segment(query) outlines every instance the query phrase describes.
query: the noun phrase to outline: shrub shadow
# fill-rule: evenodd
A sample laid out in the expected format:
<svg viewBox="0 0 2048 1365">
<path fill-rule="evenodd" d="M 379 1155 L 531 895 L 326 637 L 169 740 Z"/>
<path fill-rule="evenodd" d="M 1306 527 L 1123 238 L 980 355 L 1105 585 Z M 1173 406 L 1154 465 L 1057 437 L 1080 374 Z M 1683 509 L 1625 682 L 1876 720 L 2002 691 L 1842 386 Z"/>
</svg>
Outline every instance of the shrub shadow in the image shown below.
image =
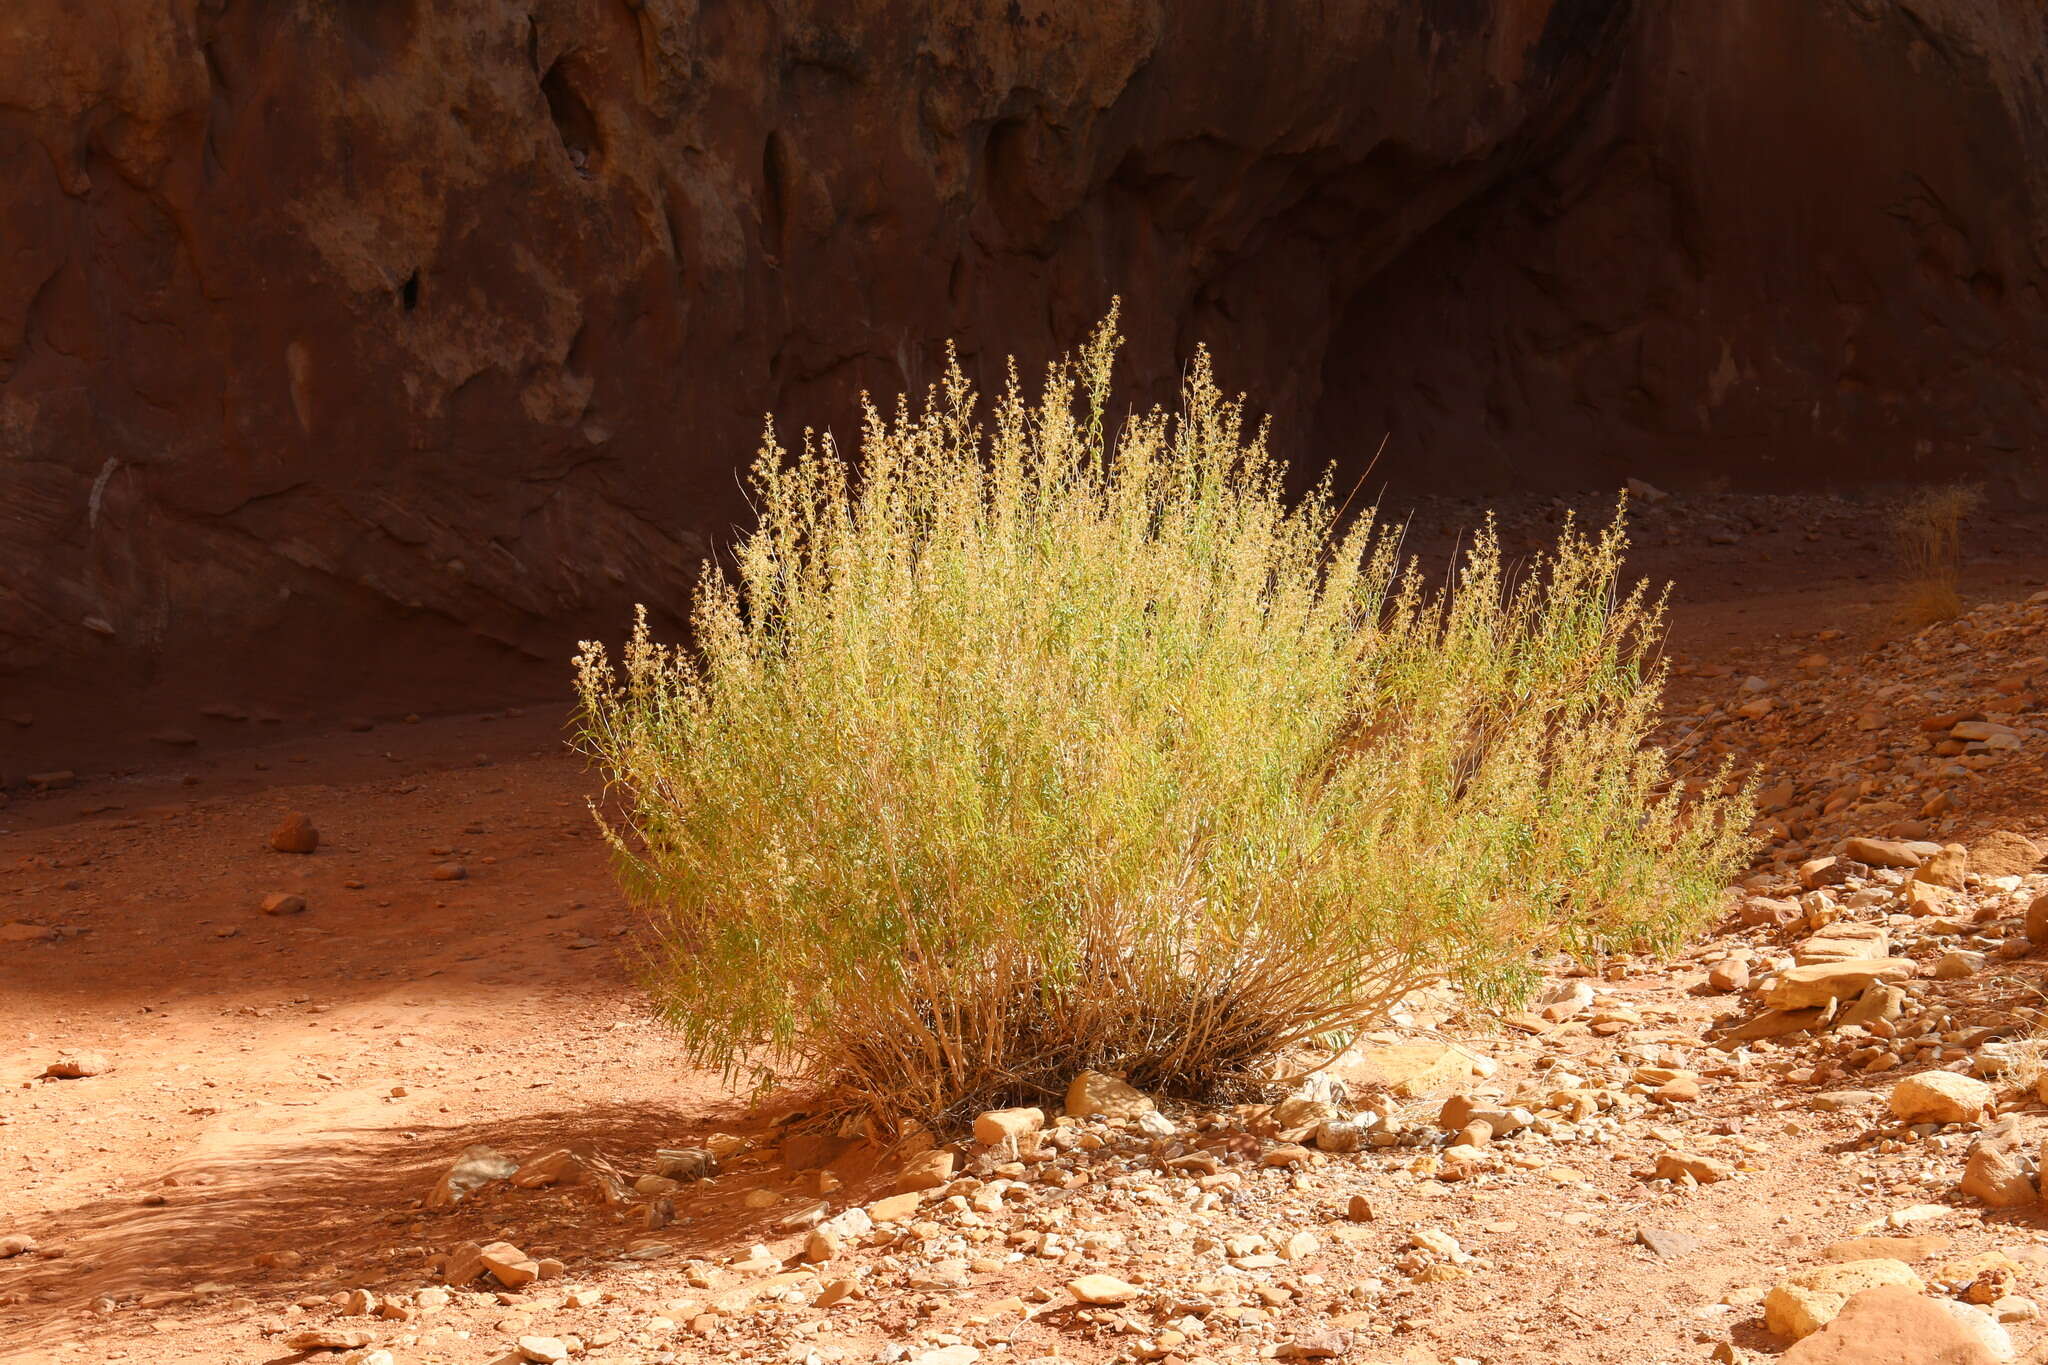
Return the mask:
<svg viewBox="0 0 2048 1365">
<path fill-rule="evenodd" d="M 622 1105 L 569 1112 L 541 1111 L 502 1120 L 433 1129 L 378 1127 L 328 1132 L 277 1145 L 248 1144 L 222 1157 L 180 1165 L 148 1194 L 126 1193 L 17 1224 L 40 1243 L 36 1251 L 0 1263 L 0 1327 L 11 1346 L 33 1348 L 244 1298 L 265 1301 L 360 1288 L 396 1294 L 440 1282 L 433 1258 L 462 1241 L 509 1241 L 536 1257 L 564 1261 L 568 1281 L 624 1259 L 635 1245 L 664 1244 L 661 1260 L 727 1259 L 762 1241 L 791 1256 L 804 1232 L 782 1221 L 816 1200 L 805 1177 L 784 1165 L 772 1150 L 737 1157 L 715 1178 L 685 1185 L 671 1196 L 674 1220 L 653 1233 L 643 1225 L 647 1197 L 609 1207 L 591 1184 L 520 1189 L 501 1181 L 478 1190 L 448 1212 L 426 1211 L 421 1201 L 466 1146 L 483 1143 L 519 1160 L 559 1148 L 602 1155 L 630 1178 L 653 1170 L 655 1148 L 692 1145 L 721 1130 L 772 1144 L 776 1133 L 736 1103 L 685 1112 L 657 1105 Z M 782 1196 L 763 1207 L 749 1207 L 746 1196 L 764 1188 Z M 856 1178 L 833 1204 L 865 1197 Z"/>
</svg>

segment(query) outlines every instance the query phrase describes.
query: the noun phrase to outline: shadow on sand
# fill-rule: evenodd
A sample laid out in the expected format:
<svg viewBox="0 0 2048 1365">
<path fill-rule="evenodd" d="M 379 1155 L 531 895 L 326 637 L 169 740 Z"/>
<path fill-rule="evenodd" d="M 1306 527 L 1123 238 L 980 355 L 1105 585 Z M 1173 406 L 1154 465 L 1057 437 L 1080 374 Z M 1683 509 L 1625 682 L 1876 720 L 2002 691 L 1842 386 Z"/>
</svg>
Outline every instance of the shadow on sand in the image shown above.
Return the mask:
<svg viewBox="0 0 2048 1365">
<path fill-rule="evenodd" d="M 241 1298 L 265 1301 L 358 1288 L 399 1293 L 439 1282 L 432 1259 L 462 1241 L 510 1241 L 535 1257 L 562 1260 L 568 1280 L 623 1258 L 630 1247 L 656 1241 L 670 1247 L 660 1260 L 727 1259 L 757 1242 L 782 1243 L 776 1254 L 791 1255 L 801 1234 L 778 1223 L 813 1200 L 804 1177 L 768 1154 L 735 1159 L 717 1178 L 686 1185 L 673 1196 L 674 1222 L 650 1234 L 641 1222 L 648 1199 L 609 1208 L 590 1184 L 522 1189 L 501 1181 L 477 1191 L 449 1212 L 426 1212 L 421 1200 L 467 1145 L 484 1144 L 520 1161 L 560 1147 L 604 1156 L 630 1177 L 651 1171 L 656 1147 L 688 1146 L 719 1130 L 772 1141 L 773 1135 L 736 1105 L 708 1106 L 687 1114 L 663 1107 L 625 1105 L 570 1112 L 542 1111 L 505 1120 L 438 1129 L 365 1128 L 320 1134 L 292 1145 L 248 1145 L 219 1160 L 188 1163 L 170 1172 L 151 1196 L 129 1194 L 75 1207 L 20 1228 L 39 1239 L 39 1250 L 0 1263 L 0 1321 L 11 1347 L 35 1348 L 136 1324 L 137 1316 L 178 1315 Z M 782 1196 L 765 1207 L 748 1207 L 746 1195 L 766 1188 Z M 842 1199 L 859 1197 L 860 1171 L 853 1169 Z"/>
</svg>

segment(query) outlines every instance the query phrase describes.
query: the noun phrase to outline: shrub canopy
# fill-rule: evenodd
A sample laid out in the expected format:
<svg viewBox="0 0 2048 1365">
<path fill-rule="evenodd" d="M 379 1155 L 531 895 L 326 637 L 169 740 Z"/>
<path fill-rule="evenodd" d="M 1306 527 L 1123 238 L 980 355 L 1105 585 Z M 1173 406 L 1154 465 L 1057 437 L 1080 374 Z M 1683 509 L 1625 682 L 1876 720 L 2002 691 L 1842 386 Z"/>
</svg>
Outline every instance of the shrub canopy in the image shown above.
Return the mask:
<svg viewBox="0 0 2048 1365">
<path fill-rule="evenodd" d="M 580 654 L 581 744 L 609 774 L 619 815 L 605 823 L 629 891 L 650 918 L 646 980 L 696 1058 L 815 1082 L 844 1107 L 929 1121 L 1058 1092 L 1084 1066 L 1115 1070 L 1143 1086 L 1190 1093 L 1254 1075 L 1280 1051 L 1368 1027 L 1417 984 L 1448 977 L 1493 1003 L 1516 998 L 1541 951 L 1670 946 L 1708 912 L 1744 845 L 1747 797 L 1713 794 L 1686 805 L 1648 735 L 1663 679 L 1652 657 L 1663 605 L 1621 585 L 1621 519 L 1595 537 L 1567 525 L 1556 548 L 1511 577 L 1489 524 L 1443 586 L 1398 561 L 1397 533 L 1368 512 L 1347 521 L 1327 480 L 1293 499 L 1265 438 L 1216 387 L 1206 354 L 1191 365 L 1179 408 L 1109 421 L 1115 314 L 1074 359 L 1054 365 L 1034 402 L 1015 376 L 986 417 L 955 362 L 921 408 L 866 409 L 858 465 L 811 433 L 792 456 L 769 431 L 752 473 L 758 524 L 738 545 L 731 570 L 706 570 L 687 648 L 655 643 L 642 618 L 616 669 L 595 643 Z"/>
</svg>

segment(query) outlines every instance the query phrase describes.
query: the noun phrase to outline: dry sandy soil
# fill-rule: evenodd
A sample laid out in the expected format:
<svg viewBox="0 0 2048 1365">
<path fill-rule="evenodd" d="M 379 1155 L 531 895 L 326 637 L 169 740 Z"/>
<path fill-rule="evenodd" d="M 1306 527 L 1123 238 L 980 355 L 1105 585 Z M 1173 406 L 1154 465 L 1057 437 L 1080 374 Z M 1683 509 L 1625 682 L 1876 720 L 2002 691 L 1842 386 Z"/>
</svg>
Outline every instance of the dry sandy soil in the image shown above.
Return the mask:
<svg viewBox="0 0 2048 1365">
<path fill-rule="evenodd" d="M 1954 1255 L 2003 1247 L 2034 1274 L 2048 1258 L 2040 1211 L 1990 1212 L 1953 1192 L 1964 1158 L 1954 1137 L 1882 1151 L 1881 1115 L 1814 1111 L 1811 1071 L 1704 1046 L 1709 1023 L 1741 1002 L 1705 992 L 1706 959 L 1740 941 L 1768 954 L 1784 932 L 1731 924 L 1685 961 L 1617 967 L 1592 1015 L 1537 1033 L 1457 1016 L 1445 1027 L 1497 1070 L 1471 1084 L 1509 1098 L 1564 1072 L 1618 1086 L 1646 1064 L 1698 1070 L 1698 1103 L 1636 1104 L 1604 1135 L 1597 1120 L 1571 1140 L 1497 1143 L 1482 1174 L 1447 1182 L 1426 1169 L 1432 1147 L 1379 1148 L 1290 1171 L 1259 1165 L 1271 1134 L 1216 1139 L 1240 1186 L 1209 1210 L 1186 1180 L 1075 1161 L 1089 1183 L 1026 1198 L 978 1224 L 934 1204 L 930 1234 L 854 1252 L 819 1273 L 864 1279 L 866 1296 L 825 1308 L 802 1270 L 800 1212 L 817 1186 L 746 1097 L 683 1065 L 623 966 L 630 925 L 584 805 L 592 778 L 563 748 L 561 709 L 378 722 L 367 731 L 194 717 L 195 745 L 145 763 L 80 765 L 77 785 L 0 803 L 0 919 L 58 931 L 0 948 L 0 1234 L 33 1237 L 34 1249 L 0 1261 L 0 1359 L 249 1362 L 302 1359 L 286 1341 L 307 1327 L 360 1331 L 399 1363 L 515 1360 L 520 1336 L 575 1337 L 590 1362 L 919 1358 L 1252 1360 L 1338 1330 L 1355 1362 L 1701 1362 L 1723 1347 L 1765 1359 L 1786 1345 L 1762 1326 L 1760 1291 L 1834 1241 L 1910 1205 L 1936 1203 Z M 1899 635 L 1868 515 L 1789 517 L 1781 505 L 1735 543 L 1709 541 L 1690 524 L 1646 545 L 1646 567 L 1696 585 L 1674 620 L 1673 650 L 1689 664 L 1751 669 L 1837 629 L 1831 652 L 1850 663 Z M 445 1214 L 420 1201 L 464 1147 L 483 1143 L 520 1159 L 563 1146 L 598 1152 L 630 1175 L 652 1168 L 654 1149 L 696 1145 L 723 1131 L 755 1144 L 718 1178 L 677 1191 L 675 1223 L 649 1233 L 641 1206 L 607 1207 L 587 1187 L 487 1188 Z M 523 1292 L 466 1290 L 432 1311 L 435 1259 L 463 1241 L 504 1240 L 564 1267 Z M 2009 520 L 1965 580 L 1974 600 L 2019 601 L 2040 587 L 2048 559 L 2040 520 Z M 1086 1269 L 1191 1297 L 1191 1312 L 1074 1308 L 1061 1286 Z M 1972 825 L 2048 832 L 2048 783 L 2018 782 Z M 1661 1150 L 1706 1151 L 1738 1168 L 1735 1178 L 1694 1188 L 1644 1178 Z M 1234 1267 L 1202 1238 L 1265 1234 L 1274 1247 L 1305 1230 L 1317 1245 L 1270 1266 Z M 834 1210 L 888 1193 L 894 1169 L 858 1151 L 840 1159 Z M 286 811 L 308 812 L 322 836 L 310 857 L 272 851 L 266 837 Z M 1447 1231 L 1463 1249 L 1440 1277 L 1419 1273 L 1414 1232 Z M 81 1050 L 105 1055 L 106 1070 L 78 1080 L 43 1077 L 50 1061 Z M 335 1299 L 366 1289 L 407 1317 L 345 1316 Z M 1696 671 L 1679 681 L 1675 711 L 1729 691 Z M 1018 1229 L 1068 1236 L 1046 1257 L 1009 1235 Z M 1644 1228 L 1686 1234 L 1667 1258 L 1640 1244 Z M 303 895 L 303 913 L 262 914 L 270 893 Z M 1420 1099 L 1395 1116 L 1416 1132 L 1436 1111 Z M 1442 1038 L 1425 1014 L 1391 1041 Z M 2041 980 L 2044 965 L 2015 958 L 2005 979 Z M 1354 1192 L 1374 1205 L 1369 1223 L 1345 1217 Z M 1160 1338 L 1192 1314 L 1207 1332 Z M 2043 1332 L 2014 1322 L 2023 1352 Z"/>
</svg>

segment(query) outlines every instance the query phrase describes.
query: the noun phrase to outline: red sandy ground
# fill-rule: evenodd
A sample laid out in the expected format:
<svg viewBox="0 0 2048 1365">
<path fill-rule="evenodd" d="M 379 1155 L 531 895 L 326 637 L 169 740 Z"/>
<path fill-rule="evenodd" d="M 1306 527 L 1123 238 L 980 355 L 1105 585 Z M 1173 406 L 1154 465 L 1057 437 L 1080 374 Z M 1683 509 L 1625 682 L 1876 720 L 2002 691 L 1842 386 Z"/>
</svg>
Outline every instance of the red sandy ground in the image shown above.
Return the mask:
<svg viewBox="0 0 2048 1365">
<path fill-rule="evenodd" d="M 562 1191 L 480 1200 L 445 1218 L 422 1215 L 416 1201 L 461 1147 L 483 1142 L 520 1156 L 581 1142 L 633 1155 L 754 1122 L 716 1077 L 689 1070 L 631 983 L 620 956 L 629 923 L 583 803 L 593 779 L 563 748 L 559 707 L 519 715 L 457 716 L 350 731 L 280 733 L 252 725 L 132 774 L 0 804 L 0 921 L 29 920 L 77 931 L 59 941 L 0 945 L 0 1231 L 34 1234 L 44 1252 L 0 1262 L 0 1359 L 245 1362 L 296 1358 L 255 1329 L 305 1292 L 431 1284 L 424 1257 L 466 1237 L 505 1237 L 638 1304 L 671 1296 L 608 1265 L 625 1238 L 617 1221 Z M 1745 1114 L 1775 1135 L 1768 1177 L 1694 1193 L 1682 1223 L 1709 1241 L 1703 1258 L 1668 1267 L 1627 1242 L 1632 1212 L 1658 1198 L 1618 1166 L 1534 1203 L 1461 1192 L 1389 1195 L 1385 1240 L 1426 1217 L 1446 1223 L 1497 1267 L 1482 1277 L 1404 1299 L 1405 1335 L 1370 1359 L 1631 1362 L 1705 1359 L 1695 1319 L 1677 1310 L 1732 1285 L 1768 1284 L 1770 1268 L 1853 1221 L 1824 1127 L 1776 1124 L 1772 1092 L 1736 1087 L 1711 1096 L 1694 1122 Z M 1750 544 L 1732 573 L 1705 550 L 1648 555 L 1652 573 L 1693 571 L 1708 584 L 1675 618 L 1674 649 L 1697 659 L 1723 658 L 1832 625 L 1869 637 L 1894 629 L 1871 561 L 1843 531 L 1818 549 L 1792 589 Z M 680 1228 L 691 1255 L 717 1259 L 778 1235 L 733 1190 L 693 1204 Z M 2025 595 L 2048 567 L 2048 543 L 2033 525 L 2012 552 L 1969 569 L 1973 596 Z M 322 835 L 314 856 L 273 853 L 265 837 L 286 810 L 309 811 Z M 105 1052 L 113 1069 L 83 1082 L 38 1079 L 49 1058 L 71 1048 Z M 399 1360 L 496 1360 L 510 1338 L 483 1330 L 459 1350 L 399 1352 Z M 271 918 L 256 907 L 276 890 L 304 894 L 307 913 Z M 1643 986 L 1700 1015 L 1680 989 L 1692 975 Z M 297 1269 L 257 1269 L 259 1252 L 301 1251 Z M 718 1358 L 718 1342 L 682 1337 L 673 1349 Z M 431 881 L 430 868 L 460 861 L 466 880 Z M 1786 553 L 1813 543 L 1786 529 Z"/>
</svg>

